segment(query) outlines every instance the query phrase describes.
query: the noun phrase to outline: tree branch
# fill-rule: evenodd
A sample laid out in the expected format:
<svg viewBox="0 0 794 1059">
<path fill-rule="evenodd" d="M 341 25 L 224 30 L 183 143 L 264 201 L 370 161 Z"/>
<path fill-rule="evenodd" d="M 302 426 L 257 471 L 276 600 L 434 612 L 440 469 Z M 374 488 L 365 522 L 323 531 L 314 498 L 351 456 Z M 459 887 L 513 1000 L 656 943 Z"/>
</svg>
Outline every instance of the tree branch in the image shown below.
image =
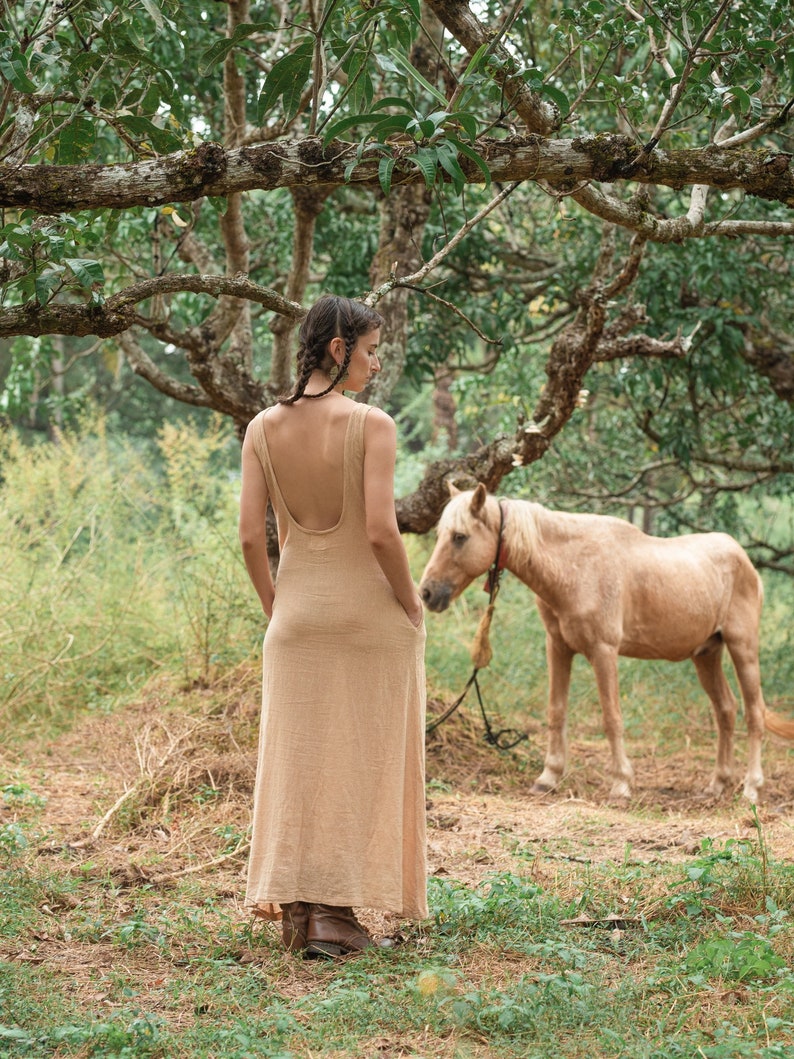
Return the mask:
<svg viewBox="0 0 794 1059">
<path fill-rule="evenodd" d="M 443 261 L 474 227 L 507 198 L 519 185 L 515 183 L 501 191 L 464 224 L 434 256 L 412 275 L 401 277 L 392 276 L 375 290 L 370 292 L 364 300 L 367 305 L 374 306 L 383 297 L 396 287 L 415 287 L 440 265 Z"/>
<path fill-rule="evenodd" d="M 0 207 L 30 208 L 48 214 L 106 207 L 121 209 L 138 205 L 154 206 L 195 200 L 205 195 L 222 196 L 257 188 L 344 186 L 346 167 L 357 147 L 336 140 L 325 147 L 319 138 L 300 138 L 255 146 L 225 149 L 217 143 L 205 143 L 193 151 L 177 152 L 165 157 L 118 165 L 0 165 Z M 709 146 L 702 149 L 642 152 L 642 147 L 626 136 L 605 135 L 553 140 L 535 136 L 500 139 L 482 138 L 473 146 L 488 164 L 494 182 L 544 181 L 560 194 L 570 194 L 593 213 L 609 207 L 591 188 L 576 192 L 577 186 L 588 181 L 657 184 L 677 188 L 703 183 L 722 190 L 740 189 L 751 195 L 794 207 L 794 167 L 790 154 Z M 422 183 L 425 177 L 410 161 L 411 147 L 395 147 L 394 183 Z M 350 184 L 378 188 L 378 158 L 365 158 L 350 174 Z M 484 177 L 478 165 L 463 156 L 458 161 L 468 182 L 481 183 Z M 651 217 L 642 232 L 650 239 L 665 238 L 663 222 Z M 625 224 L 628 214 L 622 209 L 614 223 Z"/>
<path fill-rule="evenodd" d="M 246 298 L 282 315 L 299 320 L 307 312 L 302 306 L 290 301 L 271 289 L 262 286 L 240 277 L 167 275 L 141 281 L 111 296 L 102 304 L 75 305 L 50 303 L 44 306 L 34 302 L 0 310 L 0 337 L 19 335 L 38 336 L 48 334 L 107 337 L 119 334 L 135 324 L 145 324 L 134 309 L 137 304 L 157 295 L 180 292 L 204 293 L 217 298 L 225 294 L 240 298 Z"/>
<path fill-rule="evenodd" d="M 719 221 L 704 223 L 703 216 L 704 197 L 702 191 L 696 196 L 686 216 L 674 218 L 660 218 L 646 210 L 641 203 L 621 200 L 612 195 L 607 195 L 591 184 L 575 191 L 570 197 L 590 213 L 612 224 L 637 232 L 650 241 L 658 243 L 680 242 L 685 239 L 721 235 L 726 237 L 755 234 L 783 237 L 794 235 L 794 222 L 782 221 Z M 695 187 L 703 188 L 708 182 L 696 182 Z"/>
<path fill-rule="evenodd" d="M 198 387 L 179 382 L 158 368 L 134 337 L 130 331 L 125 331 L 118 336 L 117 340 L 133 372 L 143 378 L 160 392 L 175 400 L 195 406 L 212 407 L 211 399 Z"/>
<path fill-rule="evenodd" d="M 500 43 L 492 41 L 493 32 L 479 21 L 465 0 L 426 0 L 427 6 L 468 52 L 472 57 L 484 42 L 493 43 L 492 53 L 499 65 L 489 71 L 495 82 L 502 87 L 506 99 L 517 111 L 530 132 L 545 135 L 558 131 L 562 122 L 562 117 L 556 105 L 544 99 L 530 89 L 521 77 L 516 75 L 516 64 L 513 55 Z"/>
</svg>

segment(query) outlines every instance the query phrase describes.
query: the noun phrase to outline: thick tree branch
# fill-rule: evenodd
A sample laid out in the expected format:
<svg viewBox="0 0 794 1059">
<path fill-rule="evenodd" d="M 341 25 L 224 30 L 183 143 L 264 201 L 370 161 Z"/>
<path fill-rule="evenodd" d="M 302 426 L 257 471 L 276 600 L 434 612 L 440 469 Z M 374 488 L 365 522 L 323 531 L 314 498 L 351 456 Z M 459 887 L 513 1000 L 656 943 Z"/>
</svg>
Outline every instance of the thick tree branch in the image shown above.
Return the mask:
<svg viewBox="0 0 794 1059">
<path fill-rule="evenodd" d="M 517 75 L 515 59 L 498 41 L 492 42 L 493 31 L 479 21 L 465 0 L 426 0 L 427 6 L 470 54 L 474 55 L 483 43 L 493 43 L 492 54 L 499 64 L 490 71 L 494 79 L 502 87 L 506 99 L 518 112 L 530 132 L 547 135 L 560 129 L 562 116 L 555 105 L 529 89 L 525 81 Z"/>
<path fill-rule="evenodd" d="M 257 188 L 344 186 L 346 167 L 355 152 L 355 145 L 334 141 L 325 148 L 319 138 L 301 138 L 227 150 L 217 143 L 205 143 L 195 150 L 122 165 L 0 165 L 0 207 L 32 208 L 47 214 L 108 207 L 118 209 L 139 205 L 155 206 L 194 200 L 205 195 L 222 196 Z M 757 197 L 794 207 L 794 167 L 791 154 L 710 146 L 699 150 L 664 151 L 658 148 L 648 153 L 628 136 L 604 135 L 552 140 L 536 136 L 501 139 L 482 138 L 474 145 L 488 165 L 495 181 L 543 181 L 560 194 L 572 194 L 588 209 L 596 210 L 578 186 L 588 181 L 656 184 L 678 188 L 702 183 L 723 190 L 738 189 Z M 411 148 L 397 146 L 393 183 L 423 183 L 423 174 L 410 162 Z M 351 172 L 350 184 L 378 188 L 378 158 L 366 159 Z M 458 159 L 468 182 L 482 183 L 482 171 L 469 158 Z M 648 215 L 646 236 L 652 240 L 663 227 L 661 221 Z M 594 191 L 590 188 L 597 209 L 606 209 Z M 623 214 L 614 223 L 626 223 Z"/>
<path fill-rule="evenodd" d="M 704 197 L 701 189 L 707 185 L 695 183 L 698 193 L 687 214 L 676 218 L 661 218 L 650 212 L 640 203 L 633 200 L 627 202 L 603 193 L 599 188 L 589 185 L 575 191 L 571 197 L 588 212 L 610 223 L 636 232 L 652 242 L 661 243 L 681 242 L 686 239 L 713 236 L 737 237 L 755 234 L 779 237 L 794 236 L 794 221 L 748 221 L 727 220 L 706 223 L 703 219 Z"/>
<path fill-rule="evenodd" d="M 33 302 L 0 310 L 0 337 L 19 335 L 38 336 L 48 334 L 107 337 L 119 334 L 135 324 L 143 323 L 137 312 L 136 305 L 154 296 L 179 292 L 204 293 L 218 298 L 225 294 L 248 299 L 282 315 L 298 320 L 307 312 L 302 306 L 290 301 L 271 289 L 261 286 L 241 277 L 167 275 L 149 279 L 126 288 L 110 297 L 102 304 L 74 305 L 53 303 L 43 306 Z"/>
<path fill-rule="evenodd" d="M 622 293 L 634 280 L 642 254 L 642 240 L 635 239 L 623 267 L 612 277 L 606 273 L 613 260 L 614 248 L 613 231 L 607 227 L 602 237 L 602 252 L 594 269 L 592 285 L 580 295 L 580 306 L 574 319 L 553 341 L 546 366 L 548 382 L 537 403 L 530 424 L 521 424 L 514 435 L 501 435 L 468 456 L 438 462 L 428 468 L 423 481 L 415 492 L 397 502 L 398 523 L 403 531 L 423 533 L 432 528 L 448 498 L 446 479 L 454 473 L 456 480 L 472 483 L 481 480 L 493 493 L 513 467 L 530 464 L 541 458 L 579 405 L 583 381 L 586 373 L 596 358 L 607 323 L 608 299 Z"/>
</svg>

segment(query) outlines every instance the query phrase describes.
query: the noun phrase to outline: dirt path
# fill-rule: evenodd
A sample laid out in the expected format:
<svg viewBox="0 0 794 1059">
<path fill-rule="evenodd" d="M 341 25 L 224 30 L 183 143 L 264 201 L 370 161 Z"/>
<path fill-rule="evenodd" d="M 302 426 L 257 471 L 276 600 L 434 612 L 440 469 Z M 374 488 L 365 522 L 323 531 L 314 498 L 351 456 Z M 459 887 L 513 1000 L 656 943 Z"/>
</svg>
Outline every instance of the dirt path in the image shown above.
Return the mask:
<svg viewBox="0 0 794 1059">
<path fill-rule="evenodd" d="M 460 713 L 429 738 L 427 755 L 430 870 L 474 885 L 493 871 L 512 870 L 533 851 L 590 862 L 679 860 L 695 853 L 704 839 L 757 838 L 759 821 L 769 852 L 778 859 L 794 860 L 794 749 L 768 738 L 764 752 L 766 782 L 756 818 L 740 791 L 715 801 L 701 794 L 710 777 L 712 744 L 663 757 L 655 746 L 628 746 L 636 777 L 634 795 L 628 805 L 609 804 L 606 775 L 607 747 L 603 738 L 571 743 L 571 770 L 558 791 L 539 799 L 528 792 L 540 765 L 540 746 L 534 741 L 502 754 L 484 744 L 479 721 Z M 205 714 L 191 702 L 191 712 L 168 712 L 166 700 L 157 694 L 117 715 L 87 720 L 65 738 L 0 759 L 3 774 L 23 772 L 34 793 L 47 800 L 35 826 L 46 837 L 41 854 L 69 851 L 76 861 L 88 859 L 119 877 L 154 876 L 177 872 L 222 855 L 217 834 L 224 828 L 228 847 L 247 830 L 255 765 L 256 708 L 235 703 L 221 716 Z M 239 889 L 239 865 L 231 857 L 228 866 L 218 866 L 229 892 Z M 737 748 L 739 763 L 746 747 L 740 737 Z"/>
</svg>

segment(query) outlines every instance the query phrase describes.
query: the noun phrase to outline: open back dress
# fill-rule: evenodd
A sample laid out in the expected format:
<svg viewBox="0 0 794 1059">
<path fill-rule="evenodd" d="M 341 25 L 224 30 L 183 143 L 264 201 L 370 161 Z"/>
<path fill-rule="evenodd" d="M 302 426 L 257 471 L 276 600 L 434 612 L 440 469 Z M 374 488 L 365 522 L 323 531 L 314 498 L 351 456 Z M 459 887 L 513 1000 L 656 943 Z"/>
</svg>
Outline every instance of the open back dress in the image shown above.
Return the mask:
<svg viewBox="0 0 794 1059">
<path fill-rule="evenodd" d="M 329 530 L 304 529 L 288 511 L 270 460 L 264 424 L 264 412 L 250 426 L 276 516 L 281 548 L 273 612 L 264 640 L 262 709 L 246 904 L 268 918 L 278 918 L 281 903 L 298 901 L 383 910 L 414 919 L 427 916 L 426 893 L 424 759 L 425 678 L 424 663 L 425 626 L 414 627 L 393 592 L 370 547 L 366 533 L 363 481 L 365 405 L 355 404 L 347 424 L 344 447 L 344 492 L 340 520 Z"/>
</svg>

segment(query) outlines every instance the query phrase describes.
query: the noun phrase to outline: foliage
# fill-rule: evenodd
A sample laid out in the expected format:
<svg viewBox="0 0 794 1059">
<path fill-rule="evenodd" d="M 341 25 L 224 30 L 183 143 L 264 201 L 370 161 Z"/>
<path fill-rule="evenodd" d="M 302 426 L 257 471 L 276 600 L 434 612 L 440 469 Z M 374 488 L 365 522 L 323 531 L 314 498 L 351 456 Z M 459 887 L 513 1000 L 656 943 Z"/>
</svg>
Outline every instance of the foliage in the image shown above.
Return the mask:
<svg viewBox="0 0 794 1059">
<path fill-rule="evenodd" d="M 573 388 L 547 429 L 566 466 L 542 470 L 565 503 L 605 504 L 614 496 L 654 514 L 664 532 L 698 524 L 740 527 L 736 494 L 781 495 L 790 491 L 791 345 L 790 203 L 783 182 L 734 187 L 735 173 L 763 161 L 770 171 L 790 154 L 792 13 L 778 0 L 716 5 L 697 0 L 661 5 L 547 0 L 535 5 L 329 2 L 203 4 L 170 0 L 84 0 L 64 7 L 34 0 L 5 5 L 7 34 L 0 51 L 5 100 L 0 116 L 0 163 L 65 166 L 63 186 L 91 163 L 89 199 L 106 178 L 148 187 L 172 180 L 181 163 L 201 169 L 204 149 L 219 145 L 252 158 L 269 145 L 342 153 L 340 173 L 320 191 L 308 182 L 316 163 L 292 172 L 283 155 L 241 194 L 192 175 L 193 189 L 166 197 L 42 208 L 31 189 L 24 205 L 6 207 L 0 220 L 0 319 L 13 343 L 0 349 L 0 414 L 42 428 L 70 423 L 93 399 L 127 430 L 145 432 L 172 399 L 232 416 L 238 429 L 282 388 L 289 373 L 290 325 L 274 292 L 305 303 L 324 290 L 378 299 L 394 329 L 393 364 L 371 396 L 398 409 L 414 399 L 400 377 L 429 394 L 438 373 L 456 378 L 459 444 L 439 453 L 432 418 L 414 440 L 458 464 L 501 431 L 516 435 L 541 401 L 563 389 L 559 368 L 547 366 L 555 338 L 581 336 L 583 293 L 595 283 L 605 219 L 647 240 L 635 283 L 610 304 L 604 339 L 586 376 L 590 408 L 567 425 L 577 397 Z M 596 155 L 593 174 L 576 180 L 573 164 L 496 185 L 491 176 L 500 151 L 515 159 L 553 147 L 581 159 L 587 141 Z M 245 278 L 242 297 L 213 304 L 186 283 L 200 275 Z M 108 325 L 110 337 L 92 344 L 69 323 L 77 310 Z M 790 542 L 765 543 L 764 561 L 790 571 Z M 675 154 L 675 175 L 645 184 L 643 158 L 656 165 Z M 729 145 L 731 175 L 714 168 L 721 143 Z M 142 282 L 147 288 L 128 317 L 125 297 Z M 474 225 L 473 218 L 502 190 L 508 197 Z M 685 359 L 671 335 L 695 335 Z M 618 238 L 614 266 L 627 258 L 628 238 Z M 134 376 L 145 378 L 160 396 L 146 399 Z M 41 335 L 43 309 L 61 323 Z M 629 333 L 638 341 L 625 353 L 619 340 Z M 228 173 L 236 164 L 229 153 L 219 167 Z M 411 281 L 438 254 L 432 270 Z"/>
</svg>

